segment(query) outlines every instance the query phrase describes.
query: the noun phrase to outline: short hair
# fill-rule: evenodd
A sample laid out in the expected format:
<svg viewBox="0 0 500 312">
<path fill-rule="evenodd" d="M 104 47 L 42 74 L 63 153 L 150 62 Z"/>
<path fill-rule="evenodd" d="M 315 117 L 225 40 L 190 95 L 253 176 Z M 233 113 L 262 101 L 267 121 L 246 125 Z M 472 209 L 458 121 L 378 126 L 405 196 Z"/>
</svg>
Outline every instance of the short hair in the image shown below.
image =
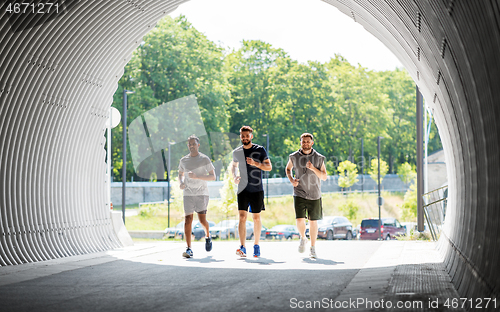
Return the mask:
<svg viewBox="0 0 500 312">
<path fill-rule="evenodd" d="M 200 142 L 199 138 L 195 135 L 194 134 L 190 136 L 189 136 L 187 140 L 188 140 L 189 143 L 189 140 L 193 139 L 197 141 L 198 145 Z"/>
<path fill-rule="evenodd" d="M 312 141 L 314 141 L 314 138 L 312 134 L 308 133 L 303 133 L 300 137 L 301 142 L 304 137 L 308 137 L 311 138 Z"/>
<path fill-rule="evenodd" d="M 249 126 L 242 126 L 240 129 L 240 133 L 244 131 L 247 131 L 253 133 L 253 129 Z"/>
</svg>

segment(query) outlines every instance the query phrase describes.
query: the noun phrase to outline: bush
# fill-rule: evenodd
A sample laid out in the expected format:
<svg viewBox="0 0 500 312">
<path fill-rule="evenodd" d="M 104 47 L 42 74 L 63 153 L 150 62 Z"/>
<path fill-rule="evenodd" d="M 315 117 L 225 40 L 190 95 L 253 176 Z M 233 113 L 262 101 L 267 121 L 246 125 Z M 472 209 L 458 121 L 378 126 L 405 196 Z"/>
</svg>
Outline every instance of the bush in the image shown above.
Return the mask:
<svg viewBox="0 0 500 312">
<path fill-rule="evenodd" d="M 417 216 L 417 187 L 416 183 L 413 183 L 407 191 L 404 197 L 404 201 L 402 205 L 401 204 L 402 214 L 402 220 L 405 221 L 415 221 Z"/>
<path fill-rule="evenodd" d="M 354 200 L 350 199 L 349 199 L 343 204 L 339 207 L 340 211 L 351 221 L 356 219 L 357 213 L 359 209 L 359 207 Z"/>
</svg>

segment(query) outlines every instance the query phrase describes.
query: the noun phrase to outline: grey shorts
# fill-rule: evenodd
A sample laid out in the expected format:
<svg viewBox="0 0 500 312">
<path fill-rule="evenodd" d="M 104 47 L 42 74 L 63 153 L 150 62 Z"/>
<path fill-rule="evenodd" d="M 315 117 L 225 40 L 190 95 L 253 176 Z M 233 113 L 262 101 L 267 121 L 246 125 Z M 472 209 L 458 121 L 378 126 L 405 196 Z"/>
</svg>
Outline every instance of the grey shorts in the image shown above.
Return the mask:
<svg viewBox="0 0 500 312">
<path fill-rule="evenodd" d="M 196 212 L 200 214 L 206 214 L 209 201 L 209 196 L 205 196 L 201 195 L 203 196 L 184 196 L 183 199 L 185 216 L 190 215 Z"/>
</svg>

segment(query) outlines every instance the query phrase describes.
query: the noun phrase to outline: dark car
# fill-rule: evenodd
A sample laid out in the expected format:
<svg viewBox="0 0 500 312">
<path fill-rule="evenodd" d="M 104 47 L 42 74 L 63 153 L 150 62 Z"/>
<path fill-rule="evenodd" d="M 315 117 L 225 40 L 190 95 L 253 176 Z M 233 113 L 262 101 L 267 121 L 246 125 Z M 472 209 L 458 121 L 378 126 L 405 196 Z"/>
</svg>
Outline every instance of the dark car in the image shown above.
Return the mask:
<svg viewBox="0 0 500 312">
<path fill-rule="evenodd" d="M 276 225 L 270 229 L 265 232 L 266 236 L 265 235 L 266 239 L 288 239 L 299 238 L 300 236 L 297 227 L 294 225 Z"/>
<path fill-rule="evenodd" d="M 338 216 L 326 216 L 322 220 L 318 220 L 318 238 L 330 240 L 337 239 L 342 239 L 351 240 L 353 237 L 353 228 L 352 224 L 346 217 Z"/>
<path fill-rule="evenodd" d="M 361 225 L 359 239 L 364 240 L 377 240 L 380 236 L 382 239 L 389 240 L 396 238 L 394 237 L 405 235 L 407 230 L 403 227 L 397 219 L 393 218 L 382 218 L 380 233 L 378 229 L 379 223 L 379 218 L 371 218 L 369 219 L 362 219 Z"/>
<path fill-rule="evenodd" d="M 195 223 L 193 223 L 192 230 L 192 235 L 194 236 L 195 240 L 199 240 L 205 237 L 205 231 L 203 227 L 199 221 L 197 221 L 195 225 Z M 215 226 L 215 223 L 211 221 L 207 221 L 209 224 L 209 228 Z"/>
</svg>

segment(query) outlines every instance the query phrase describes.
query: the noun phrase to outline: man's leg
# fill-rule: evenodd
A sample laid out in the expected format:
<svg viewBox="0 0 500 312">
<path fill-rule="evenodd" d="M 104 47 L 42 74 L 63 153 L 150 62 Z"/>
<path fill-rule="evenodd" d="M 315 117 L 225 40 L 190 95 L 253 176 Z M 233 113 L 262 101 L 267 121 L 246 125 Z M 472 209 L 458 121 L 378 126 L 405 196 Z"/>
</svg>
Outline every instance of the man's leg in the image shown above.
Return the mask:
<svg viewBox="0 0 500 312">
<path fill-rule="evenodd" d="M 299 232 L 300 236 L 300 240 L 299 247 L 298 249 L 299 253 L 303 253 L 305 250 L 308 241 L 305 233 L 306 231 L 306 210 L 304 204 L 304 199 L 300 198 L 301 197 L 294 196 L 294 207 L 295 211 L 297 228 Z"/>
<path fill-rule="evenodd" d="M 204 213 L 198 213 L 198 218 L 205 231 L 205 238 L 206 238 L 210 237 L 209 228 L 209 224 L 206 218 L 206 214 Z"/>
<path fill-rule="evenodd" d="M 316 238 L 317 240 L 318 231 L 318 227 L 317 220 L 310 220 L 309 222 L 310 226 L 310 230 L 311 246 L 315 246 Z"/>
<path fill-rule="evenodd" d="M 190 249 L 191 245 L 191 241 L 192 235 L 191 236 L 192 230 L 193 213 L 185 216 L 184 233 L 187 245 Z"/>
<path fill-rule="evenodd" d="M 254 231 L 254 244 L 257 245 L 258 245 L 260 240 L 261 230 L 262 227 L 261 222 L 260 213 L 253 213 Z"/>
<path fill-rule="evenodd" d="M 296 220 L 297 228 L 299 232 L 301 238 L 306 238 L 305 232 L 306 230 L 306 223 L 305 218 L 297 218 Z"/>
<path fill-rule="evenodd" d="M 238 231 L 239 235 L 240 243 L 242 246 L 245 246 L 246 234 L 246 225 L 247 215 L 247 211 L 243 210 L 239 210 L 239 222 Z"/>
</svg>

